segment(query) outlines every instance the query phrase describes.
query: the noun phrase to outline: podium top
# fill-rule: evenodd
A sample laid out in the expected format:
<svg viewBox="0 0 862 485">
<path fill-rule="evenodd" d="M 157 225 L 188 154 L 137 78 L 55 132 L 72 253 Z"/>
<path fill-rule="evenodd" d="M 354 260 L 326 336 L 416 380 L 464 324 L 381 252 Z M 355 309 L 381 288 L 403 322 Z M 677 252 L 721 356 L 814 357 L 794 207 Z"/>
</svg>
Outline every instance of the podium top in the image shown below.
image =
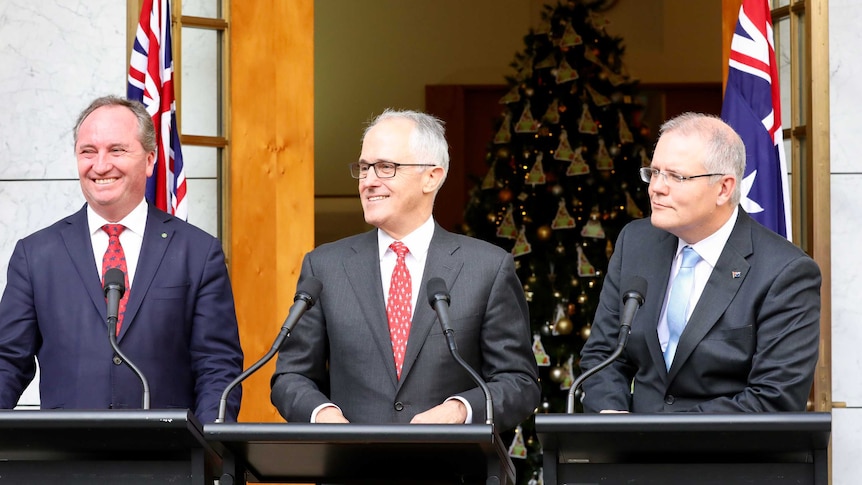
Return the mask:
<svg viewBox="0 0 862 485">
<path fill-rule="evenodd" d="M 152 454 L 166 457 L 186 454 L 192 448 L 202 448 L 211 453 L 211 448 L 204 438 L 201 425 L 189 410 L 0 410 L 0 457 L 10 460 L 78 459 L 95 456 L 103 459 L 135 452 L 143 456 Z"/>
</svg>

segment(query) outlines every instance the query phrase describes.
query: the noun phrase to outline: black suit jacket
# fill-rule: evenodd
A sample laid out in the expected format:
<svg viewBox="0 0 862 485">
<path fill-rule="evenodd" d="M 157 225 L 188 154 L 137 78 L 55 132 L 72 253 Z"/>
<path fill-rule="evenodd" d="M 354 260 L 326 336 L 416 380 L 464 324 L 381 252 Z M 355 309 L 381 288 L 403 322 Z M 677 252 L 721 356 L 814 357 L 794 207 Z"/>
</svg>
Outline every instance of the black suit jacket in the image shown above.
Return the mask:
<svg viewBox="0 0 862 485">
<path fill-rule="evenodd" d="M 396 377 L 381 282 L 377 230 L 324 245 L 305 255 L 299 282 L 313 275 L 324 284 L 318 303 L 303 316 L 282 348 L 272 382 L 272 401 L 288 421 L 308 422 L 315 407 L 325 403 L 336 403 L 349 421 L 357 423 L 407 423 L 415 416 L 458 394 L 472 405 L 474 423 L 485 420 L 485 399 L 480 389 L 453 359 L 432 307 L 428 304 L 424 282 L 440 276 L 451 293 L 450 317 L 461 356 L 485 379 L 492 394 L 495 423 L 501 429 L 510 429 L 531 415 L 540 398 L 536 362 L 531 350 L 528 311 L 523 290 L 515 273 L 512 255 L 489 243 L 447 232 L 437 225 L 431 242 L 412 322 L 401 378 Z"/>
<path fill-rule="evenodd" d="M 0 303 L 0 408 L 12 408 L 35 373 L 34 355 L 40 361 L 40 407 L 85 409 L 140 408 L 142 403 L 141 383 L 127 366 L 114 363 L 106 322 L 106 302 L 93 253 L 85 206 L 78 212 L 19 241 L 10 260 L 7 285 Z M 142 246 L 118 343 L 123 352 L 143 371 L 151 386 L 151 408 L 190 408 L 201 422 L 212 422 L 217 415 L 221 391 L 242 371 L 242 357 L 231 288 L 220 242 L 202 230 L 150 206 Z M 239 409 L 240 391 L 233 392 L 229 400 L 228 419 L 235 419 Z"/>
<path fill-rule="evenodd" d="M 604 283 L 591 334 L 582 352 L 581 370 L 594 367 L 611 353 L 618 341 L 622 286 L 635 274 L 648 281 L 646 301 L 634 319 L 630 338 L 622 355 L 610 366 L 585 381 L 583 405 L 586 411 L 627 410 L 635 412 L 700 411 L 705 412 L 804 411 L 810 390 L 818 357 L 821 277 L 817 264 L 796 246 L 757 223 L 740 208 L 738 219 L 683 333 L 671 369 L 666 370 L 657 334 L 657 327 L 665 297 L 673 259 L 679 238 L 652 226 L 648 219 L 635 221 L 626 226 L 619 236 Z"/>
</svg>

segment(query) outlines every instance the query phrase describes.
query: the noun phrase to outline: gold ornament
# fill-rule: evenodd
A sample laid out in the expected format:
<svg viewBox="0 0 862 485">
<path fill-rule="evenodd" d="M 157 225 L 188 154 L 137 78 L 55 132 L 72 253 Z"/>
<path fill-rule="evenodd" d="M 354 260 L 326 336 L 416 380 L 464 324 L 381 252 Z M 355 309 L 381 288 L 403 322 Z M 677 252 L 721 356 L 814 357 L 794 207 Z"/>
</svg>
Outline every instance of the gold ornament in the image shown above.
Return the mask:
<svg viewBox="0 0 862 485">
<path fill-rule="evenodd" d="M 590 324 L 588 324 L 581 328 L 580 333 L 579 333 L 581 338 L 585 341 L 589 338 L 591 332 L 591 328 Z"/>
<path fill-rule="evenodd" d="M 537 238 L 541 241 L 546 241 L 551 238 L 552 233 L 552 229 L 546 225 L 541 225 L 537 230 Z"/>
<path fill-rule="evenodd" d="M 512 195 L 513 195 L 511 190 L 507 188 L 501 189 L 498 195 L 498 199 L 503 203 L 507 203 L 511 201 L 512 199 Z"/>
<path fill-rule="evenodd" d="M 562 335 L 566 335 L 570 334 L 573 330 L 573 321 L 566 317 L 562 317 L 556 322 L 555 329 L 557 333 Z"/>
</svg>

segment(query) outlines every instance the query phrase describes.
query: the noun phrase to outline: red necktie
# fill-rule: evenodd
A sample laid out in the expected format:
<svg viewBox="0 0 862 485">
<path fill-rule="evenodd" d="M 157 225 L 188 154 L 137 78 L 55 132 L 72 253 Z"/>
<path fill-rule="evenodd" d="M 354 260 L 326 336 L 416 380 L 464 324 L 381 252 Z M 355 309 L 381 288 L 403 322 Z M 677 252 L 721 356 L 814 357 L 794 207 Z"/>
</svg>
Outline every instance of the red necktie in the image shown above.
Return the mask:
<svg viewBox="0 0 862 485">
<path fill-rule="evenodd" d="M 403 243 L 396 241 L 389 246 L 397 255 L 396 265 L 393 271 L 390 285 L 388 302 L 386 308 L 397 376 L 400 377 L 410 329 L 412 310 L 412 287 L 410 274 L 405 261 L 405 257 L 409 250 Z"/>
<path fill-rule="evenodd" d="M 119 236 L 125 228 L 122 224 L 105 224 L 101 229 L 109 235 L 109 243 L 102 262 L 102 277 L 104 283 L 104 276 L 108 269 L 119 268 L 124 273 L 124 284 L 126 289 L 120 302 L 117 326 L 117 334 L 119 335 L 130 292 L 129 278 L 124 251 L 120 242 Z"/>
</svg>

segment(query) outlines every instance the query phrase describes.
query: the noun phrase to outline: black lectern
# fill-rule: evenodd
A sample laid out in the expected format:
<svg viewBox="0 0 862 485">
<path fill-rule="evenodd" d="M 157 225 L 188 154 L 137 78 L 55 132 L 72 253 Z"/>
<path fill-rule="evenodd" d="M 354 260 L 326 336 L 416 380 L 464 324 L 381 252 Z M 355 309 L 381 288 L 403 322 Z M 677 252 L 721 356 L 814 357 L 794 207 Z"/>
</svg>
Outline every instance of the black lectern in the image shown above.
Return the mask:
<svg viewBox="0 0 862 485">
<path fill-rule="evenodd" d="M 660 484 L 671 483 L 727 485 L 739 483 L 800 484 L 828 484 L 827 450 L 831 431 L 831 415 L 827 413 L 754 413 L 716 414 L 675 413 L 667 414 L 537 414 L 535 428 L 543 447 L 544 483 Z"/>
<path fill-rule="evenodd" d="M 490 424 L 453 425 L 384 425 L 273 423 L 205 424 L 204 434 L 223 458 L 224 471 L 219 485 L 230 485 L 258 482 L 403 483 L 451 483 L 502 484 L 514 483 L 514 468 L 506 450 Z"/>
<path fill-rule="evenodd" d="M 0 483 L 21 484 L 151 484 L 158 483 L 212 485 L 213 472 L 219 465 L 219 459 L 203 437 L 200 424 L 189 410 L 111 410 L 89 411 L 61 410 L 0 410 Z"/>
</svg>

